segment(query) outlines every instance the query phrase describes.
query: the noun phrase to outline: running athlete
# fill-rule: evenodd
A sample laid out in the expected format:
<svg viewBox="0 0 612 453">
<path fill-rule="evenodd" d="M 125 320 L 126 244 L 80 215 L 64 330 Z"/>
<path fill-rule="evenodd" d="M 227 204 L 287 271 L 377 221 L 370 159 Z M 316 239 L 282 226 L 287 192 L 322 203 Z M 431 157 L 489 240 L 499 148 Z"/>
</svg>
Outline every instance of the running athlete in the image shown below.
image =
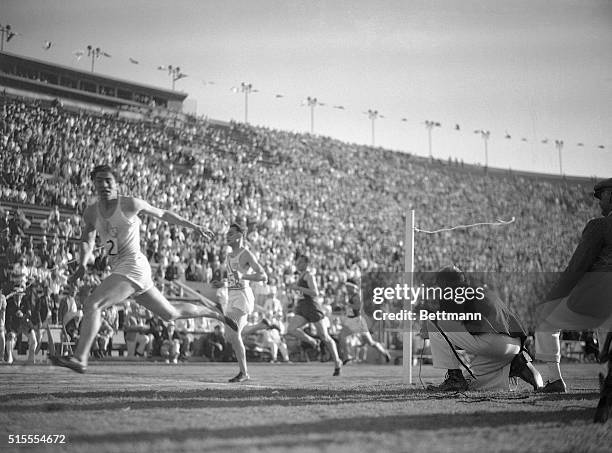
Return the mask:
<svg viewBox="0 0 612 453">
<path fill-rule="evenodd" d="M 319 303 L 314 300 L 319 294 L 316 282 L 312 274 L 308 269 L 309 259 L 307 256 L 300 256 L 297 261 L 296 266 L 300 274 L 297 282 L 288 286 L 289 289 L 299 292 L 301 296 L 297 303 L 294 316 L 290 319 L 287 334 L 292 335 L 312 345 L 316 350 L 319 346 L 319 341 L 304 332 L 301 328 L 308 323 L 313 323 L 316 328 L 318 337 L 324 342 L 331 352 L 335 365 L 333 376 L 339 376 L 341 371 L 342 363 L 339 357 L 335 341 L 331 337 L 324 322 L 325 315 Z"/>
<path fill-rule="evenodd" d="M 172 212 L 154 207 L 145 201 L 134 197 L 118 195 L 117 180 L 109 165 L 101 165 L 94 168 L 91 174 L 98 197 L 97 202 L 87 207 L 83 214 L 84 222 L 79 267 L 70 279 L 73 283 L 85 275 L 87 263 L 91 260 L 97 231 L 109 258 L 111 272 L 84 302 L 84 314 L 80 329 L 80 336 L 74 356 L 69 358 L 59 357 L 50 358 L 55 365 L 66 367 L 80 373 L 86 372 L 89 352 L 101 325 L 101 311 L 105 308 L 121 302 L 132 296 L 141 305 L 168 321 L 180 318 L 208 317 L 224 322 L 234 329 L 237 327 L 233 321 L 207 307 L 184 302 L 170 303 L 154 285 L 151 276 L 151 269 L 146 257 L 140 251 L 140 221 L 138 214 L 143 213 L 173 224 L 192 229 L 208 240 L 214 235 L 203 227 L 193 223 Z"/>
<path fill-rule="evenodd" d="M 387 363 L 391 361 L 391 356 L 381 343 L 374 341 L 369 331 L 366 319 L 362 314 L 363 304 L 360 288 L 354 280 L 348 279 L 345 285 L 348 295 L 348 301 L 346 307 L 346 314 L 341 319 L 342 328 L 340 336 L 340 344 L 345 354 L 346 359 L 342 362 L 345 364 L 352 360 L 348 353 L 348 347 L 349 337 L 354 334 L 359 336 L 367 345 L 376 349 L 381 355 L 385 357 Z"/>
<path fill-rule="evenodd" d="M 226 241 L 233 251 L 228 255 L 226 264 L 227 270 L 228 303 L 225 312 L 226 316 L 235 322 L 238 330 L 229 332 L 228 335 L 237 359 L 239 367 L 239 373 L 228 382 L 241 382 L 250 379 L 247 368 L 246 353 L 242 337 L 242 332 L 247 323 L 247 317 L 254 311 L 254 297 L 253 292 L 249 285 L 249 281 L 267 281 L 267 276 L 263 268 L 255 257 L 244 245 L 244 230 L 239 224 L 232 224 L 226 235 Z"/>
</svg>

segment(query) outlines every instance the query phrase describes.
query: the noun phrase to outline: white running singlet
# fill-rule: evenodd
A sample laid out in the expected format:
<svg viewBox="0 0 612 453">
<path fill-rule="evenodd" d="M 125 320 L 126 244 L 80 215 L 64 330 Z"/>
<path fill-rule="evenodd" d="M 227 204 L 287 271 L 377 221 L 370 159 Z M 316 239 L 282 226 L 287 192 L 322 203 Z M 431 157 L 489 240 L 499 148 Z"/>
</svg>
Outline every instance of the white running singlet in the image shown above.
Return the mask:
<svg viewBox="0 0 612 453">
<path fill-rule="evenodd" d="M 96 203 L 96 218 L 95 227 L 100 237 L 101 243 L 105 250 L 108 257 L 112 273 L 122 275 L 130 280 L 138 286 L 141 293 L 150 289 L 153 285 L 150 266 L 147 259 L 140 251 L 140 220 L 137 215 L 128 220 L 121 210 L 121 197 L 119 197 L 115 211 L 109 218 L 103 218 L 99 208 L 99 203 Z"/>
<path fill-rule="evenodd" d="M 235 256 L 227 256 L 228 292 L 228 311 L 233 310 L 237 310 L 243 314 L 249 314 L 253 312 L 254 308 L 254 296 L 249 284 L 249 280 L 239 279 L 239 272 L 245 274 L 249 269 L 249 267 L 243 267 L 240 263 L 240 257 L 245 249 L 243 249 Z"/>
</svg>

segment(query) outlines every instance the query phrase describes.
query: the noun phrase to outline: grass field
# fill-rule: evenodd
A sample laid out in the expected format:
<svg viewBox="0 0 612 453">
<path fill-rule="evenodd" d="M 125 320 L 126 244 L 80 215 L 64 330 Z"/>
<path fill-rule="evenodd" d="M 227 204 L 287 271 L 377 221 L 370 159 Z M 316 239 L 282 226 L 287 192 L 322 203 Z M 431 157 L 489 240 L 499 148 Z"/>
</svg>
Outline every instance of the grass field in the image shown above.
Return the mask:
<svg viewBox="0 0 612 453">
<path fill-rule="evenodd" d="M 591 421 L 598 398 L 595 365 L 570 365 L 563 367 L 571 391 L 564 395 L 535 395 L 522 385 L 513 393 L 470 392 L 452 395 L 427 392 L 422 390 L 415 367 L 415 386 L 403 384 L 401 366 L 352 365 L 345 367 L 342 377 L 331 378 L 331 364 L 251 364 L 252 381 L 240 384 L 228 384 L 227 379 L 236 373 L 236 364 L 193 363 L 174 365 L 158 363 L 104 362 L 91 364 L 89 374 L 83 375 L 45 365 L 26 366 L 22 365 L 0 366 L 0 451 L 139 452 L 220 452 L 233 451 L 256 452 L 375 452 L 398 451 L 431 452 L 529 451 L 554 452 L 612 451 L 612 424 L 594 425 Z M 8 434 L 65 434 L 67 443 L 61 445 L 9 445 Z M 439 382 L 444 376 L 430 366 L 423 366 L 422 375 L 424 382 Z"/>
</svg>

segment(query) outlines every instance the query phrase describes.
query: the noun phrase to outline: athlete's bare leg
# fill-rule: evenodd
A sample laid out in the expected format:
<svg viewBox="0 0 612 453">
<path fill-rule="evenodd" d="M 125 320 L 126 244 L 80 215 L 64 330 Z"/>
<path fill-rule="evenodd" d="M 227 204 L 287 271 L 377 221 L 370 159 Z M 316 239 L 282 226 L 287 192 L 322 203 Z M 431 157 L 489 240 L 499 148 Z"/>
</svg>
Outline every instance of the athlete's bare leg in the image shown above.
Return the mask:
<svg viewBox="0 0 612 453">
<path fill-rule="evenodd" d="M 242 331 L 243 336 L 244 335 L 248 335 L 254 332 L 256 332 L 260 330 L 265 330 L 269 328 L 269 325 L 262 321 L 260 321 L 256 324 L 250 325 L 245 326 Z"/>
<path fill-rule="evenodd" d="M 130 280 L 120 274 L 110 274 L 94 291 L 87 299 L 84 304 L 84 314 L 80 329 L 80 335 L 74 357 L 78 364 L 79 371 L 83 372 L 87 365 L 90 349 L 95 340 L 101 324 L 101 312 L 104 308 L 122 302 L 139 290 Z M 208 317 L 227 323 L 227 319 L 221 314 L 203 305 L 194 304 L 185 302 L 177 302 L 174 306 L 154 287 L 135 298 L 136 302 L 166 320 L 172 320 L 182 318 Z"/>
<path fill-rule="evenodd" d="M 32 328 L 28 333 L 28 356 L 27 363 L 32 364 L 36 363 L 35 362 L 36 351 L 38 346 L 37 338 L 36 333 Z"/>
<path fill-rule="evenodd" d="M 12 364 L 14 360 L 13 355 L 13 350 L 15 346 L 16 341 L 16 337 L 14 333 L 13 332 L 9 332 L 7 342 L 6 341 L 7 362 L 8 364 Z"/>
<path fill-rule="evenodd" d="M 41 350 L 42 346 L 42 330 L 41 328 L 37 328 L 34 330 L 37 342 L 37 346 L 35 352 L 35 356 Z"/>
<path fill-rule="evenodd" d="M 6 332 L 4 329 L 0 329 L 0 362 L 4 362 L 5 352 L 6 342 L 5 340 Z"/>
<path fill-rule="evenodd" d="M 211 308 L 197 303 L 183 302 L 174 302 L 170 303 L 162 293 L 154 287 L 139 296 L 135 297 L 135 301 L 167 321 L 184 318 L 192 318 L 205 317 L 214 319 L 225 323 L 226 319 L 222 314 L 215 311 Z"/>
<path fill-rule="evenodd" d="M 329 349 L 332 355 L 332 359 L 333 359 L 335 363 L 336 369 L 338 369 L 343 365 L 339 357 L 336 344 L 329 334 L 326 325 L 325 326 L 322 319 L 314 324 L 317 330 L 318 335 L 326 345 Z"/>
<path fill-rule="evenodd" d="M 287 330 L 287 334 L 295 337 L 302 341 L 306 342 L 316 348 L 318 344 L 316 339 L 305 333 L 301 328 L 309 323 L 305 318 L 299 315 L 296 315 L 290 318 Z"/>
<path fill-rule="evenodd" d="M 340 333 L 339 342 L 342 354 L 344 358 L 343 362 L 345 364 L 353 359 L 350 353 L 349 341 L 352 334 L 344 332 L 349 329 L 343 328 Z"/>
<path fill-rule="evenodd" d="M 244 375 L 248 377 L 246 354 L 245 347 L 242 338 L 242 332 L 247 323 L 247 314 L 238 309 L 232 309 L 227 312 L 227 317 L 233 319 L 237 325 L 238 329 L 237 331 L 229 330 L 227 334 L 229 340 L 232 345 L 240 370 Z"/>
<path fill-rule="evenodd" d="M 380 342 L 376 342 L 372 337 L 370 332 L 364 332 L 366 333 L 362 333 L 362 337 L 366 344 L 374 348 L 383 356 L 384 356 L 388 363 L 390 360 L 390 355 L 389 353 Z"/>
<path fill-rule="evenodd" d="M 104 280 L 84 302 L 83 315 L 83 319 L 80 326 L 80 334 L 75 353 L 73 357 L 85 367 L 87 364 L 90 350 L 100 328 L 101 322 L 101 312 L 103 308 L 122 302 L 134 294 L 137 290 L 136 286 L 129 279 L 117 274 L 111 274 Z"/>
</svg>

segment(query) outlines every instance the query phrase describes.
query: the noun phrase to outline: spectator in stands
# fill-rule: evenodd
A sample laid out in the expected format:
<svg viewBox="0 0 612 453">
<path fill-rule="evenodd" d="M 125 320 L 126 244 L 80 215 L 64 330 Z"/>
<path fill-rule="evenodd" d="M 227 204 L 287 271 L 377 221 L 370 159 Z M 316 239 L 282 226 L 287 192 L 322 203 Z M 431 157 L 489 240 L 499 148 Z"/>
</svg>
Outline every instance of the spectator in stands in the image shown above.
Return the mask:
<svg viewBox="0 0 612 453">
<path fill-rule="evenodd" d="M 282 317 L 283 313 L 283 308 L 280 300 L 276 297 L 277 291 L 277 286 L 270 286 L 269 297 L 265 301 L 263 305 L 264 315 L 270 319 L 276 319 Z"/>
<path fill-rule="evenodd" d="M 79 331 L 80 325 L 83 315 L 82 310 L 78 309 L 76 312 L 72 311 L 65 314 L 63 321 L 64 321 L 63 326 L 68 341 L 72 342 L 77 343 L 79 336 Z"/>
<path fill-rule="evenodd" d="M 53 302 L 54 307 L 57 307 L 58 315 L 58 320 L 62 321 L 64 312 L 62 312 L 61 308 L 60 297 L 60 293 L 67 283 L 67 279 L 63 271 L 57 267 L 55 267 L 51 274 L 49 285 L 50 291 L 50 295 Z M 76 291 L 72 293 L 73 299 L 76 295 Z"/>
<path fill-rule="evenodd" d="M 161 335 L 162 343 L 160 351 L 161 352 L 161 356 L 167 364 L 171 362 L 175 364 L 178 363 L 178 359 L 180 354 L 181 344 L 181 339 L 176 329 L 174 321 L 169 321 L 165 327 Z"/>
<path fill-rule="evenodd" d="M 21 340 L 20 335 L 22 331 L 22 322 L 24 315 L 23 299 L 25 293 L 23 288 L 16 288 L 15 291 L 7 296 L 6 320 L 5 322 L 7 334 L 6 346 L 7 356 L 7 363 L 10 364 L 14 363 L 13 351 L 20 340 Z"/>
<path fill-rule="evenodd" d="M 5 354 L 6 340 L 5 342 L 6 336 L 6 329 L 5 325 L 7 304 L 7 300 L 5 296 L 2 292 L 2 288 L 0 286 L 0 363 L 4 362 Z"/>
<path fill-rule="evenodd" d="M 70 313 L 76 313 L 79 308 L 76 297 L 78 289 L 74 286 L 70 291 L 65 298 L 62 299 L 59 305 L 58 314 L 59 319 L 61 320 L 61 324 L 65 326 L 66 324 L 66 316 Z"/>
<path fill-rule="evenodd" d="M 225 362 L 231 360 L 232 352 L 231 344 L 226 339 L 224 333 L 224 327 L 221 325 L 216 325 L 213 332 L 209 335 L 205 344 L 205 355 L 210 358 L 211 361 L 221 361 Z"/>
<path fill-rule="evenodd" d="M 118 309 L 116 305 L 111 305 L 105 309 L 106 320 L 113 332 L 113 336 L 115 334 L 119 331 L 119 314 Z M 112 353 L 113 341 L 113 337 L 112 335 L 109 339 L 106 349 L 106 355 L 110 356 Z"/>
<path fill-rule="evenodd" d="M 262 336 L 261 338 L 262 344 L 265 348 L 269 348 L 271 353 L 271 363 L 277 362 L 279 351 L 283 362 L 289 362 L 289 356 L 287 346 L 284 339 L 280 336 L 280 328 L 274 324 L 272 327 L 262 331 Z"/>
<path fill-rule="evenodd" d="M 42 346 L 42 329 L 46 326 L 46 322 L 49 315 L 49 308 L 47 300 L 42 294 L 43 289 L 40 285 L 35 283 L 26 290 L 26 309 L 29 313 L 30 323 L 28 333 L 28 337 L 33 336 L 29 341 L 29 359 L 33 364 L 36 355 L 40 350 Z"/>
<path fill-rule="evenodd" d="M 143 357 L 146 349 L 151 340 L 150 336 L 146 333 L 149 329 L 142 318 L 138 317 L 135 313 L 132 313 L 127 316 L 126 321 L 124 326 L 125 338 L 127 349 L 127 357 Z"/>
<path fill-rule="evenodd" d="M 115 332 L 111 325 L 108 321 L 108 318 L 106 310 L 102 310 L 101 315 L 101 325 L 92 348 L 93 355 L 97 358 L 101 358 L 107 354 L 109 343 L 113 336 Z"/>
</svg>

